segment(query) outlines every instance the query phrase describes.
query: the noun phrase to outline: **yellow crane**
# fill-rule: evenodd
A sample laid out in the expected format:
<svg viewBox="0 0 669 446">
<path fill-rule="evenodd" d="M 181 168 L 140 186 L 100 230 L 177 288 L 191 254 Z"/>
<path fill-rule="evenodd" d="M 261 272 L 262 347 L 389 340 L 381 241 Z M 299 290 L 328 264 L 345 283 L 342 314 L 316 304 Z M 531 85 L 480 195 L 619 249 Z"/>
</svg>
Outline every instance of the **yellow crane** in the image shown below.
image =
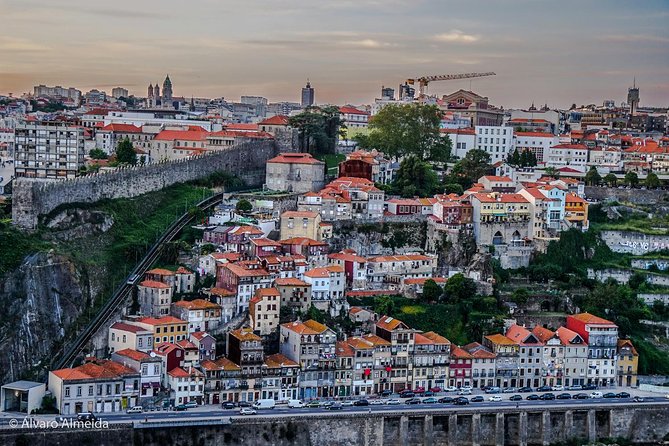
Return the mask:
<svg viewBox="0 0 669 446">
<path fill-rule="evenodd" d="M 419 86 L 419 93 L 422 97 L 427 91 L 428 82 L 437 81 L 466 79 L 482 77 L 493 76 L 497 74 L 493 72 L 488 72 L 480 73 L 474 72 L 476 73 L 451 74 L 443 75 L 434 75 L 424 76 L 416 78 L 407 79 L 405 84 L 413 85 L 417 82 Z"/>
</svg>

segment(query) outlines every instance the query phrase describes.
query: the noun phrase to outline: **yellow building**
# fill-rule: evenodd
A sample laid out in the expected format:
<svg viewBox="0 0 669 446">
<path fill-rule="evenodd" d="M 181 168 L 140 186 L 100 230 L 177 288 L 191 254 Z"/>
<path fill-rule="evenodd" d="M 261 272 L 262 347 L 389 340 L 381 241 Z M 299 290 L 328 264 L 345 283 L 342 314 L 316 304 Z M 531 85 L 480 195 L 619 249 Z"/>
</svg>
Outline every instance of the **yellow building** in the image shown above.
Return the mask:
<svg viewBox="0 0 669 446">
<path fill-rule="evenodd" d="M 288 211 L 281 214 L 280 236 L 281 240 L 297 237 L 304 237 L 316 240 L 321 240 L 322 235 L 321 226 L 321 216 L 317 212 L 301 211 Z"/>
<path fill-rule="evenodd" d="M 566 196 L 565 209 L 565 219 L 575 226 L 585 230 L 589 227 L 588 214 L 588 203 L 582 198 L 572 193 L 568 193 Z"/>
<path fill-rule="evenodd" d="M 158 345 L 165 342 L 175 343 L 188 338 L 188 322 L 169 315 L 157 318 L 149 317 L 139 319 L 135 321 L 128 321 L 129 324 L 140 326 L 148 330 L 153 332 L 153 342 L 154 348 Z"/>
<path fill-rule="evenodd" d="M 618 386 L 636 387 L 638 384 L 637 380 L 638 362 L 639 356 L 631 341 L 627 339 L 619 339 L 617 344 L 618 362 Z"/>
</svg>

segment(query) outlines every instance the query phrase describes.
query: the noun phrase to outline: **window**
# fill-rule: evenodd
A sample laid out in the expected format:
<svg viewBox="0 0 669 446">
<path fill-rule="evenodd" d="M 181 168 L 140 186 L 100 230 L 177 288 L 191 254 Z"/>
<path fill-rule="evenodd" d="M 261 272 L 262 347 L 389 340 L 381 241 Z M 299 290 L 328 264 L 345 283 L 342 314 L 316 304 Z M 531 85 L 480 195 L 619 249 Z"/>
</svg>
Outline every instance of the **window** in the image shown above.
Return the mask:
<svg viewBox="0 0 669 446">
<path fill-rule="evenodd" d="M 70 387 L 65 387 L 65 397 L 69 397 L 70 395 Z"/>
</svg>

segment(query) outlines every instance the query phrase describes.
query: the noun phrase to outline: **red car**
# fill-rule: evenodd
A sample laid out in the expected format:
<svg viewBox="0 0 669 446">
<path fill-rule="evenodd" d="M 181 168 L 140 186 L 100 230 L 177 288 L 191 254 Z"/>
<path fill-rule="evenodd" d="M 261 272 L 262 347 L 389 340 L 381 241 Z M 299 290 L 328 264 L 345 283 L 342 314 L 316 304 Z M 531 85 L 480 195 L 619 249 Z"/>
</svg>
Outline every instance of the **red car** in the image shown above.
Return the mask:
<svg viewBox="0 0 669 446">
<path fill-rule="evenodd" d="M 425 388 L 423 387 L 417 387 L 413 392 L 416 394 L 423 394 L 425 392 Z"/>
<path fill-rule="evenodd" d="M 435 387 L 433 387 L 429 389 L 431 391 L 435 393 L 441 392 L 442 390 L 442 388 L 437 386 Z"/>
</svg>

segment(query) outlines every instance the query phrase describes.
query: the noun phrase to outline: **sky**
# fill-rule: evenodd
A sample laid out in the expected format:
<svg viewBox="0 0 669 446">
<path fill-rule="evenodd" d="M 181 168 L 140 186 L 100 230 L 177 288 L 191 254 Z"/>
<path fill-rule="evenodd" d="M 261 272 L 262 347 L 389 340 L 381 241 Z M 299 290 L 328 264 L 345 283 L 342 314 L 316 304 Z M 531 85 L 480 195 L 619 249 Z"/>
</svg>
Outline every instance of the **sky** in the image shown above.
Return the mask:
<svg viewBox="0 0 669 446">
<path fill-rule="evenodd" d="M 301 88 L 308 78 L 316 90 L 316 103 L 367 104 L 380 96 L 381 85 L 397 88 L 404 79 L 426 75 L 494 71 L 496 76 L 472 80 L 470 89 L 489 98 L 491 104 L 506 107 L 526 107 L 531 104 L 564 107 L 612 100 L 623 102 L 635 76 L 643 105 L 669 107 L 669 0 L 469 0 L 465 1 L 431 0 L 117 0 L 110 2 L 74 0 L 0 0 L 0 94 L 29 92 L 37 84 L 73 86 L 85 92 L 95 87 L 110 92 L 115 85 L 128 88 L 132 94 L 144 96 L 149 83 L 162 82 L 168 72 L 173 83 L 175 96 L 220 97 L 237 101 L 241 95 L 262 95 L 273 101 L 299 101 Z M 470 80 L 431 82 L 428 92 L 440 95 L 470 88 Z"/>
</svg>

